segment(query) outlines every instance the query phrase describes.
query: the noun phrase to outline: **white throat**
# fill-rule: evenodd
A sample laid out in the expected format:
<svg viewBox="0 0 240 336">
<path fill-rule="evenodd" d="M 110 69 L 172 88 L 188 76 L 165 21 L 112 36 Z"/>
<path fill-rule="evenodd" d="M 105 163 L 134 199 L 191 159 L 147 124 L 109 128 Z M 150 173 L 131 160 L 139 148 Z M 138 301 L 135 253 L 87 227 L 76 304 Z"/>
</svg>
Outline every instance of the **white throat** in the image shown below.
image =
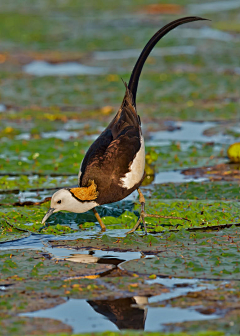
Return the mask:
<svg viewBox="0 0 240 336">
<path fill-rule="evenodd" d="M 65 210 L 76 213 L 83 213 L 99 205 L 99 204 L 94 201 L 86 201 L 82 202 L 77 200 L 77 199 L 72 196 L 70 196 L 65 202 L 64 209 L 61 210 Z"/>
</svg>

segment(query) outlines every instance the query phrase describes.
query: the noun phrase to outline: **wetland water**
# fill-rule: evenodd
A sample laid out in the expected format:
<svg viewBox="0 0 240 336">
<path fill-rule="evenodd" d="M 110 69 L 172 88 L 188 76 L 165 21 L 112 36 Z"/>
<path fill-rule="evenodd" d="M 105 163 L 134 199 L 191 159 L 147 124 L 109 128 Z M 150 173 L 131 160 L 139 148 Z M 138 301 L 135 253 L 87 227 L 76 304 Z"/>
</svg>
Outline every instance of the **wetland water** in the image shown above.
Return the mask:
<svg viewBox="0 0 240 336">
<path fill-rule="evenodd" d="M 206 315 L 194 309 L 184 309 L 173 307 L 154 307 L 150 304 L 159 304 L 163 301 L 165 301 L 186 295 L 191 292 L 197 292 L 209 289 L 215 289 L 214 285 L 195 279 L 169 279 L 159 277 L 153 280 L 145 280 L 146 284 L 160 284 L 167 288 L 169 292 L 153 296 L 139 296 L 115 298 L 114 297 L 103 300 L 89 300 L 65 298 L 66 302 L 53 308 L 20 314 L 20 316 L 44 318 L 49 318 L 61 321 L 71 327 L 74 333 L 112 331 L 129 329 L 151 331 L 157 331 L 164 330 L 166 324 L 177 323 L 187 321 L 198 321 L 212 319 L 218 319 L 222 315 L 216 314 Z M 121 268 L 121 265 L 126 261 L 142 258 L 151 258 L 155 256 L 141 254 L 140 252 L 121 252 L 94 250 L 78 250 L 74 252 L 73 249 L 50 247 L 47 241 L 57 237 L 45 235 L 31 235 L 30 237 L 14 241 L 10 243 L 2 243 L 0 248 L 5 250 L 14 249 L 32 249 L 41 250 L 45 253 L 49 253 L 54 260 L 65 260 L 89 264 L 92 263 L 100 263 L 111 264 Z M 2 286 L 2 290 L 7 290 L 7 287 Z M 62 235 L 58 237 L 62 240 Z M 116 292 L 116 297 L 120 294 Z"/>
<path fill-rule="evenodd" d="M 82 75 L 99 75 L 107 72 L 108 71 L 103 68 L 86 66 L 76 62 L 68 62 L 60 64 L 51 64 L 44 61 L 33 61 L 33 62 L 29 64 L 24 66 L 23 69 L 27 74 L 29 74 L 37 76 L 70 76 L 75 75 L 73 76 Z"/>
<path fill-rule="evenodd" d="M 224 307 L 213 309 L 210 313 L 200 309 L 201 305 L 183 307 L 171 305 L 172 300 L 184 300 L 195 293 L 214 291 L 222 282 L 205 281 L 197 279 L 182 279 L 175 277 L 166 278 L 158 276 L 153 281 L 148 278 L 152 271 L 148 271 L 141 281 L 144 286 L 152 286 L 161 285 L 164 292 L 152 294 L 146 289 L 147 294 L 141 293 L 132 294 L 128 289 L 116 289 L 116 286 L 110 283 L 107 284 L 110 293 L 101 299 L 95 298 L 76 298 L 61 294 L 61 298 L 65 303 L 55 303 L 54 307 L 31 311 L 26 310 L 22 313 L 17 314 L 20 318 L 28 317 L 36 319 L 42 318 L 60 321 L 71 328 L 74 333 L 126 330 L 163 331 L 182 323 L 195 323 L 220 321 L 225 315 Z M 63 240 L 63 235 L 44 234 L 31 233 L 28 237 L 0 243 L 0 251 L 7 252 L 19 250 L 30 251 L 28 250 L 39 251 L 55 263 L 65 261 L 77 265 L 108 265 L 112 267 L 99 273 L 96 280 L 92 280 L 93 284 L 101 284 L 101 280 L 129 275 L 129 280 L 133 277 L 127 272 L 126 274 L 124 263 L 134 261 L 156 261 L 157 251 L 153 252 L 129 251 L 114 251 L 110 247 L 105 250 L 98 248 L 77 248 L 64 246 L 54 247 L 51 242 Z M 210 136 L 202 133 L 219 125 L 213 122 L 200 123 L 188 122 L 177 123 L 174 131 L 166 131 L 152 132 L 147 141 L 147 147 L 170 146 L 172 141 L 179 141 L 183 152 L 189 150 L 193 144 L 201 150 L 203 143 L 214 142 L 213 148 L 217 151 L 220 147 L 233 141 L 232 135 L 226 136 L 219 133 Z M 145 188 L 153 191 L 162 184 L 171 183 L 184 183 L 193 182 L 197 184 L 208 181 L 208 177 L 194 177 L 182 175 L 181 170 L 161 171 L 156 173 L 151 184 Z M 100 232 L 96 225 L 87 230 L 79 231 L 78 220 L 74 219 L 71 223 L 68 219 L 69 227 L 75 230 L 75 232 L 64 235 L 65 243 L 79 238 L 97 240 L 107 236 Z M 38 191 L 36 198 L 36 191 L 25 190 L 15 194 L 21 202 L 42 200 L 51 195 L 53 191 L 45 189 Z M 121 228 L 119 220 L 119 228 L 108 229 L 107 237 L 119 239 L 125 237 L 128 230 Z M 133 204 L 137 199 L 137 193 L 135 192 L 125 200 Z M 9 293 L 12 287 L 7 284 L 0 287 L 2 293 Z M 58 184 L 62 183 L 61 176 L 49 177 L 48 183 L 52 183 L 55 178 Z M 29 177 L 29 182 L 33 184 L 41 177 L 36 174 Z M 68 177 L 63 182 L 74 184 L 74 175 Z M 9 177 L 9 183 L 14 183 L 18 176 Z M 66 272 L 65 280 L 74 281 L 75 277 L 68 277 Z M 33 222 L 29 221 L 25 228 L 31 228 Z M 106 207 L 105 212 L 113 209 L 111 205 Z M 49 139 L 57 134 L 49 132 Z M 68 135 L 61 140 L 69 141 Z M 234 131 L 238 131 L 238 126 L 234 126 Z M 43 136 L 48 139 L 48 132 Z M 4 201 L 4 194 L 0 195 Z"/>
<path fill-rule="evenodd" d="M 215 314 L 207 316 L 191 309 L 187 309 L 162 307 L 148 307 L 148 298 L 138 297 L 131 297 L 133 298 L 106 300 L 97 300 L 93 301 L 70 299 L 63 304 L 51 309 L 22 314 L 22 316 L 47 318 L 51 318 L 59 320 L 71 326 L 74 333 L 110 331 L 123 330 L 129 329 L 132 330 L 159 331 L 164 330 L 164 324 L 175 323 L 186 321 L 199 321 L 219 318 L 219 316 Z M 138 302 L 142 302 L 145 301 L 145 305 L 138 306 Z"/>
<path fill-rule="evenodd" d="M 144 280 L 147 285 L 161 284 L 169 292 L 151 296 L 140 296 L 124 297 L 124 293 L 120 293 L 116 293 L 116 297 L 111 297 L 104 300 L 89 300 L 65 298 L 66 302 L 49 309 L 45 309 L 33 312 L 20 314 L 20 316 L 40 318 L 49 318 L 60 321 L 71 327 L 74 333 L 112 331 L 129 329 L 151 331 L 160 331 L 165 329 L 165 324 L 169 324 L 190 321 L 197 321 L 213 319 L 217 319 L 221 317 L 221 313 L 207 315 L 190 308 L 164 307 L 155 307 L 151 304 L 161 304 L 162 301 L 167 301 L 179 297 L 183 297 L 189 293 L 202 291 L 208 289 L 214 289 L 215 285 L 195 279 L 162 278 L 158 277 L 153 280 Z M 29 237 L 10 242 L 2 243 L 0 249 L 7 251 L 10 249 L 34 249 L 39 250 L 50 255 L 53 260 L 65 260 L 89 264 L 96 263 L 101 263 L 113 265 L 117 268 L 121 268 L 125 261 L 143 258 L 152 258 L 155 256 L 150 254 L 146 255 L 139 252 L 121 252 L 94 250 L 85 250 L 51 247 L 47 241 L 54 239 L 62 239 L 62 236 L 57 237 L 47 235 L 33 234 Z M 90 236 L 80 234 L 81 237 L 89 238 Z M 2 290 L 7 290 L 7 287 L 2 286 Z M 73 239 L 73 235 L 65 238 Z M 117 297 L 121 294 L 121 298 Z"/>
</svg>

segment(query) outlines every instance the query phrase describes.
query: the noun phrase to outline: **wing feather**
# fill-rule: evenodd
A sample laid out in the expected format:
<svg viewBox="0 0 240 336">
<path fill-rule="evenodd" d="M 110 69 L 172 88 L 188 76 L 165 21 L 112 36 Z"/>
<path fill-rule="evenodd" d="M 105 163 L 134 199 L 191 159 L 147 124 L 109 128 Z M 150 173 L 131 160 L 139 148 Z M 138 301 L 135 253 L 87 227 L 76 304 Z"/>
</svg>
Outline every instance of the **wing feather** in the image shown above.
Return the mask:
<svg viewBox="0 0 240 336">
<path fill-rule="evenodd" d="M 87 185 L 89 179 L 94 180 L 97 184 L 103 185 L 103 183 L 109 184 L 109 181 L 116 180 L 124 176 L 133 160 L 139 150 L 141 145 L 140 140 L 140 135 L 141 131 L 139 122 L 140 120 L 133 105 L 132 95 L 126 86 L 126 93 L 121 107 L 113 120 L 109 125 L 93 143 L 88 150 L 82 162 L 80 169 L 81 173 L 79 173 L 79 186 L 82 187 Z"/>
</svg>

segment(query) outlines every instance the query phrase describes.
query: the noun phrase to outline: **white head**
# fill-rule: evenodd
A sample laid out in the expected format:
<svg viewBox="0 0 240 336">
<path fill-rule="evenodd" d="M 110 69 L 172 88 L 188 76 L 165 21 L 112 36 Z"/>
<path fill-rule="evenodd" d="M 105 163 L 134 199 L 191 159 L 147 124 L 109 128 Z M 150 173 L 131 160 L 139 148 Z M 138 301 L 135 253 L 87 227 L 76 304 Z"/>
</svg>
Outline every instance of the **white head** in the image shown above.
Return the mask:
<svg viewBox="0 0 240 336">
<path fill-rule="evenodd" d="M 42 221 L 42 225 L 51 215 L 51 214 L 62 210 L 65 210 L 76 213 L 83 213 L 99 205 L 99 204 L 92 200 L 80 200 L 73 196 L 72 192 L 68 189 L 61 189 L 59 190 L 53 194 L 50 207 L 48 211 L 44 217 Z M 75 188 L 75 191 L 77 189 L 84 189 L 82 188 Z"/>
</svg>

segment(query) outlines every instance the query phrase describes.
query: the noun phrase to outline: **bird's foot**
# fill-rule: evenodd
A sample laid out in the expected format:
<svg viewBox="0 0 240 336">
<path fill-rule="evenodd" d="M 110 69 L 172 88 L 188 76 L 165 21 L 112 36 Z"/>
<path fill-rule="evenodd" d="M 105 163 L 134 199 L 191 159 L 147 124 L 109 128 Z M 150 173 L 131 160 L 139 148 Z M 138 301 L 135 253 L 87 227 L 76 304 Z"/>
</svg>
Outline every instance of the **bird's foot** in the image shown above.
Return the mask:
<svg viewBox="0 0 240 336">
<path fill-rule="evenodd" d="M 145 235 L 147 235 L 147 227 L 146 229 L 145 217 L 148 215 L 145 213 L 146 212 L 142 210 L 139 218 L 137 222 L 133 228 L 129 231 L 126 233 L 129 234 L 134 233 L 137 229 L 141 223 L 142 222 L 144 227 Z"/>
<path fill-rule="evenodd" d="M 150 214 L 144 213 L 146 212 L 142 210 L 139 218 L 137 222 L 133 228 L 129 231 L 126 233 L 129 234 L 135 232 L 141 223 L 142 222 L 144 226 L 144 230 L 146 235 L 147 235 L 146 223 L 145 222 L 145 217 L 161 218 L 170 219 L 176 219 L 185 220 L 190 222 L 190 220 L 186 218 L 173 216 L 169 216 Z"/>
</svg>

